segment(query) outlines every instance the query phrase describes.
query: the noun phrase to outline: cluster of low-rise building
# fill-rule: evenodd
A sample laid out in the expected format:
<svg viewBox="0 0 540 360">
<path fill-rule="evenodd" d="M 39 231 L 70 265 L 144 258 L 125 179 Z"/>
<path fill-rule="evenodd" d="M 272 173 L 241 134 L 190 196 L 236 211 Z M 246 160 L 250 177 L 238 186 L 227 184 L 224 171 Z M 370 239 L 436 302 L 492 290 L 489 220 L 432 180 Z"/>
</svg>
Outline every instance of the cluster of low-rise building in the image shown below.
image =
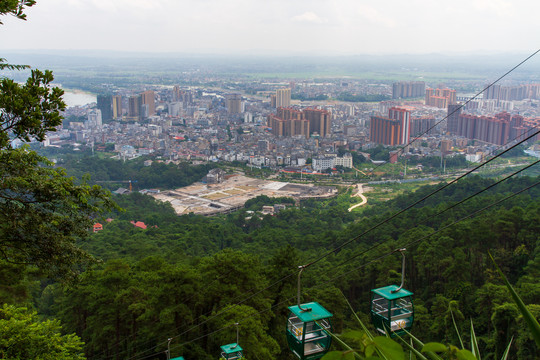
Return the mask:
<svg viewBox="0 0 540 360">
<path fill-rule="evenodd" d="M 349 168 L 354 167 L 350 151 L 359 151 L 381 144 L 391 146 L 408 144 L 414 137 L 421 137 L 404 151 L 417 156 L 432 156 L 449 152 L 443 145 L 451 148 L 472 145 L 488 147 L 492 144 L 503 144 L 513 137 L 510 129 L 496 139 L 471 133 L 473 118 L 491 116 L 499 122 L 514 121 L 518 127 L 539 125 L 539 99 L 516 99 L 508 116 L 493 115 L 502 111 L 498 104 L 511 100 L 489 99 L 484 101 L 498 101 L 495 107 L 470 109 L 463 107 L 457 118 L 453 112 L 458 104 L 443 108 L 427 105 L 420 99 L 411 100 L 397 99 L 375 103 L 350 103 L 335 101 L 307 101 L 291 100 L 291 94 L 300 91 L 307 96 L 335 93 L 344 89 L 360 89 L 367 84 L 341 81 L 319 84 L 307 82 L 269 84 L 267 90 L 241 94 L 237 89 L 218 90 L 201 87 L 166 86 L 135 89 L 118 89 L 113 93 L 98 96 L 98 103 L 66 110 L 66 118 L 72 115 L 79 121 L 71 121 L 46 139 L 45 146 L 58 146 L 70 144 L 76 147 L 83 145 L 90 147 L 95 151 L 113 152 L 118 158 L 127 159 L 145 155 L 153 155 L 172 160 L 242 162 L 254 167 L 296 167 L 303 171 L 311 158 L 311 170 L 321 171 L 338 166 Z M 453 90 L 443 89 L 438 96 L 450 96 L 449 102 L 464 101 Z M 391 94 L 393 87 L 374 84 L 377 93 Z M 536 87 L 528 86 L 529 93 L 537 94 Z M 422 87 L 418 82 L 409 86 L 414 89 Z M 405 95 L 406 86 L 400 83 L 399 87 Z M 346 154 L 338 157 L 338 151 L 345 149 Z M 482 122 L 489 133 L 488 120 Z M 429 94 L 439 94 L 428 87 Z M 479 126 L 475 131 L 481 132 L 483 128 Z"/>
</svg>

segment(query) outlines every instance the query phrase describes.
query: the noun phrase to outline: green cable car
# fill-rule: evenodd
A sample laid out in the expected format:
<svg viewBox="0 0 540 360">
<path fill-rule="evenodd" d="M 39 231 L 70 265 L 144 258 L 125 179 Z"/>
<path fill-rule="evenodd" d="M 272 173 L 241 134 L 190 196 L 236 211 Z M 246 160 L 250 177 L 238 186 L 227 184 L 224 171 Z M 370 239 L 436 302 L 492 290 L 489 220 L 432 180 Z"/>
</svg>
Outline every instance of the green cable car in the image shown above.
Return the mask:
<svg viewBox="0 0 540 360">
<path fill-rule="evenodd" d="M 412 327 L 414 319 L 414 308 L 412 298 L 413 293 L 409 290 L 403 289 L 405 268 L 405 256 L 403 252 L 407 249 L 399 249 L 403 257 L 402 268 L 402 281 L 400 286 L 395 285 L 391 285 L 371 290 L 372 295 L 371 310 L 371 315 L 372 323 L 379 332 L 383 334 L 389 333 L 393 337 L 397 335 L 400 336 L 406 334 L 405 330 L 410 331 Z"/>
<path fill-rule="evenodd" d="M 243 358 L 243 352 L 242 354 L 243 349 L 236 343 L 232 343 L 230 344 L 221 346 L 221 359 L 225 359 L 230 360 L 239 359 Z"/>
<path fill-rule="evenodd" d="M 331 324 L 330 319 L 333 315 L 322 306 L 316 302 L 300 304 L 300 276 L 305 266 L 301 266 L 298 278 L 298 304 L 288 308 L 290 312 L 288 320 L 286 335 L 290 350 L 301 360 L 308 360 L 319 359 L 327 353 L 331 345 L 332 338 L 330 334 L 331 330 Z"/>
<path fill-rule="evenodd" d="M 233 343 L 221 346 L 221 355 L 220 359 L 232 360 L 239 359 L 243 359 L 243 350 L 238 343 L 239 335 L 238 323 L 235 323 L 235 324 L 237 331 L 237 339 L 236 343 Z"/>
<path fill-rule="evenodd" d="M 330 319 L 333 315 L 316 302 L 306 303 L 306 304 L 291 306 L 289 308 L 290 312 L 288 320 L 287 331 L 287 339 L 290 349 L 299 359 L 304 360 L 319 359 L 329 350 L 332 338 L 329 333 L 331 330 L 331 324 Z"/>
</svg>

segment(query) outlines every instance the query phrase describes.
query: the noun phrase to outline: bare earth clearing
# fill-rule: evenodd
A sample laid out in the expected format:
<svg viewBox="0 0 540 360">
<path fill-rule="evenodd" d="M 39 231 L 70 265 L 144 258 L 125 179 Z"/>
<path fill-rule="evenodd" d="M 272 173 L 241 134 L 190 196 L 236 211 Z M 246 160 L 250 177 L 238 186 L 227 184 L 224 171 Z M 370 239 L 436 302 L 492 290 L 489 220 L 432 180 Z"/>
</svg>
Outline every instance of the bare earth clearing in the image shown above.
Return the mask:
<svg viewBox="0 0 540 360">
<path fill-rule="evenodd" d="M 246 201 L 261 195 L 272 197 L 291 197 L 297 200 L 309 198 L 320 198 L 331 197 L 337 195 L 337 188 L 316 186 L 309 184 L 297 184 L 249 178 L 241 175 L 233 175 L 223 182 L 218 184 L 206 184 L 198 183 L 174 190 L 168 190 L 152 196 L 158 200 L 170 202 L 178 215 L 192 213 L 206 215 L 213 215 L 233 211 L 244 206 Z"/>
</svg>

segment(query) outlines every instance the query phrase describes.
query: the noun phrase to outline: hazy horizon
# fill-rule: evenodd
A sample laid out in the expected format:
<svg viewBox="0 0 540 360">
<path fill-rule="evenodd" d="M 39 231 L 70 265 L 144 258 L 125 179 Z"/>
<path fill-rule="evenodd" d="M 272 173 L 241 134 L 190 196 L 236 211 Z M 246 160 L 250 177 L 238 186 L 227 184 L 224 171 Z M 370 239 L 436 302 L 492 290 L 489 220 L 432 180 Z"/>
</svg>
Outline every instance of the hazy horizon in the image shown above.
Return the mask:
<svg viewBox="0 0 540 360">
<path fill-rule="evenodd" d="M 3 17 L 4 24 L 0 28 L 0 50 L 14 49 L 54 49 L 67 50 L 96 49 L 112 51 L 205 54 L 281 54 L 312 53 L 324 56 L 329 54 L 348 55 L 428 54 L 437 53 L 532 53 L 538 45 L 531 43 L 529 34 L 540 34 L 540 24 L 535 17 L 540 11 L 540 3 L 535 1 L 483 0 L 457 0 L 450 3 L 441 3 L 425 0 L 413 0 L 406 2 L 396 0 L 367 4 L 352 0 L 329 1 L 325 0 L 269 1 L 255 0 L 202 0 L 198 1 L 180 0 L 38 0 L 36 5 L 26 10 L 28 21 L 22 21 L 10 16 Z"/>
</svg>

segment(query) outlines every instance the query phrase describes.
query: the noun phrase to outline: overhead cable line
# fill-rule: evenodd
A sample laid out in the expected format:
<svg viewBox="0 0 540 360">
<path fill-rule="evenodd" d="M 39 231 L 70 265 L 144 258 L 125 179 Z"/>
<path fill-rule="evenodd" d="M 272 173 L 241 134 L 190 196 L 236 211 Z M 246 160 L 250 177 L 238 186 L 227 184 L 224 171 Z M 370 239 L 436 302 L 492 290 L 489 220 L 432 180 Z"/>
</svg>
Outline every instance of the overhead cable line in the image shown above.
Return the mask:
<svg viewBox="0 0 540 360">
<path fill-rule="evenodd" d="M 395 218 L 428 198 L 445 189 L 463 178 L 509 151 L 520 144 L 533 137 L 540 133 L 540 129 L 533 134 L 524 139 L 488 160 L 481 164 L 466 172 L 460 176 L 425 196 L 401 210 L 395 213 L 389 217 L 373 226 L 359 235 L 349 240 L 324 254 L 318 258 L 306 265 L 308 267 L 318 262 L 324 258 L 361 238 L 363 236 L 375 229 L 387 223 L 391 220 Z"/>
<path fill-rule="evenodd" d="M 407 143 L 406 145 L 399 147 L 398 152 L 402 152 L 408 146 L 430 131 L 450 116 L 464 107 L 470 102 L 478 97 L 483 93 L 515 70 L 540 52 L 540 49 L 538 49 L 498 78 L 472 97 L 470 98 L 447 115 L 442 119 Z M 514 147 L 513 145 L 512 147 L 499 154 L 485 163 L 474 168 L 470 171 L 461 176 L 440 189 L 401 211 L 379 224 L 353 239 L 343 244 L 330 252 L 315 260 L 307 264 L 306 267 L 313 265 L 327 256 L 354 241 L 368 232 L 376 228 L 414 206 L 428 197 L 443 189 L 482 166 Z M 370 172 L 372 173 L 384 164 L 379 164 Z M 283 281 L 292 274 L 277 281 L 278 282 Z M 539 133 L 537 131 L 536 133 L 524 140 L 526 140 Z M 228 311 L 228 308 L 221 313 Z M 190 331 L 194 328 L 192 328 L 186 331 Z M 517 144 L 523 143 L 522 141 Z"/>
<path fill-rule="evenodd" d="M 136 332 L 123 338 L 110 345 L 113 347 L 117 346 L 135 337 L 139 333 Z M 175 311 L 185 304 L 192 300 L 198 293 L 196 292 L 186 300 L 184 300 L 172 308 L 171 311 Z M 107 350 L 102 350 L 102 351 L 92 356 L 88 359 L 93 359 L 100 358 Z M 209 287 L 222 278 L 217 277 L 207 286 Z M 160 320 L 154 320 L 147 325 L 153 325 L 157 324 Z M 105 360 L 113 357 L 116 355 L 109 355 L 102 359 L 106 359 Z M 149 341 L 143 343 L 143 345 L 151 342 Z M 126 350 L 119 353 L 121 354 L 128 351 Z M 207 315 L 204 314 L 200 316 Z M 175 329 L 176 330 L 179 328 Z"/>
<path fill-rule="evenodd" d="M 173 339 L 193 330 L 209 321 L 218 316 L 227 312 L 233 308 L 247 301 L 257 295 L 271 288 L 277 284 L 281 282 L 294 275 L 294 273 L 289 273 L 291 274 L 285 276 L 263 289 L 262 289 L 243 299 L 236 303 L 235 300 L 245 295 L 245 293 L 237 296 L 233 299 L 233 304 L 229 306 L 223 310 L 218 312 L 209 318 L 178 335 L 171 337 Z M 137 333 L 128 336 L 114 344 L 113 346 L 127 341 L 131 338 L 135 337 Z M 217 281 L 222 279 L 220 278 L 216 278 L 206 287 L 209 287 Z M 203 314 L 198 317 L 197 320 L 204 316 L 209 314 L 213 311 L 211 310 Z M 100 353 L 90 358 L 96 358 L 105 353 L 105 350 L 100 352 Z M 190 301 L 198 294 L 194 294 L 186 301 Z M 174 329 L 174 331 L 178 331 L 182 327 L 188 327 L 186 326 L 180 326 Z M 104 358 L 104 359 L 108 359 L 113 357 L 116 355 L 111 355 Z M 247 291 L 248 294 L 252 292 L 256 289 L 254 288 Z M 121 354 L 127 352 L 127 349 L 119 353 Z M 159 321 L 155 320 L 151 324 L 155 324 Z M 142 344 L 147 344 L 152 341 L 147 341 Z M 168 342 L 158 343 L 157 346 Z M 185 304 L 181 302 L 177 307 L 183 304 Z M 195 320 L 191 322 L 192 325 Z"/>
<path fill-rule="evenodd" d="M 504 154 L 524 142 L 540 133 L 540 129 L 536 132 L 521 140 L 507 149 L 481 164 L 468 171 L 440 188 L 434 191 L 412 204 L 373 226 L 361 234 L 353 238 L 306 265 L 306 267 L 310 266 L 314 264 L 338 250 L 351 243 L 357 240 L 366 234 L 388 222 L 403 213 L 407 211 L 419 203 L 427 199 L 468 175 Z M 238 303 L 231 305 L 224 310 L 215 314 L 210 318 L 173 337 L 176 338 L 181 336 L 197 328 L 211 320 L 225 313 L 249 299 L 283 281 L 287 278 L 293 275 L 292 273 L 275 282 L 266 288 L 259 291 Z M 354 256 L 355 258 L 380 246 L 383 243 L 378 243 L 363 252 Z M 476 194 L 468 197 L 451 207 L 454 207 L 468 200 L 482 192 L 487 190 L 487 188 Z M 503 181 L 528 168 L 536 164 L 538 161 L 507 177 Z M 497 182 L 488 187 L 489 189 L 502 181 Z M 157 346 L 165 344 L 167 342 L 165 341 L 156 345 Z M 350 259 L 342 263 L 343 264 L 351 260 Z"/>
<path fill-rule="evenodd" d="M 406 244 L 407 247 L 415 244 L 451 227 L 463 221 L 473 217 L 495 206 L 537 186 L 540 185 L 540 181 L 539 181 L 523 189 L 511 194 L 488 205 L 457 220 L 420 238 Z M 338 279 L 349 274 L 400 251 L 403 247 L 403 245 L 393 250 L 385 253 L 346 272 L 336 276 L 326 281 L 308 288 L 310 289 L 317 288 L 334 282 Z M 233 326 L 235 324 L 230 324 L 221 328 L 200 336 L 196 338 L 173 347 L 174 349 L 179 348 L 217 333 Z M 283 304 L 288 303 L 296 299 L 296 295 L 284 300 L 268 308 L 247 316 L 236 322 L 241 323 L 246 320 L 255 316 L 263 313 Z M 143 358 L 137 358 L 137 360 L 141 360 L 150 357 L 150 356 Z M 152 355 L 154 356 L 163 352 L 159 352 Z"/>
<path fill-rule="evenodd" d="M 169 337 L 171 339 L 175 339 L 197 328 L 219 316 L 244 303 L 259 294 L 286 280 L 288 278 L 294 275 L 294 273 L 289 273 L 291 274 L 285 276 L 281 279 L 277 280 L 270 285 L 254 293 L 238 302 L 232 304 L 208 318 L 194 326 L 177 335 Z M 162 345 L 168 343 L 165 341 L 154 345 L 157 346 Z M 205 315 L 209 314 L 209 311 L 199 317 L 199 319 Z M 132 357 L 127 360 L 133 359 L 135 357 Z M 254 290 L 253 288 L 250 292 Z M 238 295 L 235 299 L 239 297 Z M 143 352 L 148 352 L 148 350 Z M 175 329 L 178 330 L 178 328 Z"/>
<path fill-rule="evenodd" d="M 452 223 L 432 232 L 432 233 L 410 242 L 404 245 L 408 247 L 428 238 L 458 223 L 474 216 L 493 207 L 522 193 L 531 189 L 536 186 L 540 185 L 540 181 L 538 181 L 533 184 L 523 189 L 509 195 L 499 200 L 480 209 L 457 220 Z"/>
<path fill-rule="evenodd" d="M 521 140 L 507 149 L 481 164 L 468 171 L 459 177 L 446 184 L 440 188 L 425 196 L 421 199 L 382 221 L 364 232 L 332 250 L 306 265 L 306 267 L 310 266 L 314 264 L 338 250 L 351 243 L 357 240 L 366 234 L 386 223 L 423 201 L 439 192 L 485 165 L 519 145 L 523 142 L 540 133 L 540 129 L 536 132 Z M 211 317 L 176 336 L 172 337 L 173 339 L 181 336 L 201 326 L 211 320 L 225 313 L 260 293 L 283 281 L 294 274 L 292 273 L 278 280 L 266 288 L 259 291 L 253 294 L 247 298 L 236 304 L 231 305 L 224 310 L 215 314 Z M 442 213 L 449 210 L 454 207 L 491 188 L 503 181 L 538 163 L 540 161 L 537 161 L 524 168 L 491 185 L 475 194 L 468 197 L 441 212 Z M 356 255 L 353 258 L 357 257 L 380 246 L 383 243 L 377 243 L 363 252 Z M 341 264 L 341 265 L 351 260 L 350 258 Z M 155 345 L 157 346 L 167 343 L 165 342 Z M 436 215 L 437 217 L 440 213 Z"/>
<path fill-rule="evenodd" d="M 516 175 L 526 170 L 539 163 L 540 160 L 538 160 L 526 166 L 496 182 L 469 196 L 452 205 L 432 216 L 429 218 L 434 218 L 469 200 L 494 187 L 499 184 Z M 379 242 L 366 249 L 359 253 L 349 258 L 337 266 L 343 265 L 348 262 L 364 254 L 377 248 L 385 242 Z M 414 226 L 420 225 L 419 223 Z"/>
<path fill-rule="evenodd" d="M 409 146 L 421 137 L 426 134 L 434 128 L 456 112 L 460 110 L 464 107 L 470 102 L 475 99 L 508 75 L 523 64 L 540 52 L 540 48 L 531 54 L 526 58 L 509 70 L 472 97 L 459 106 L 455 108 L 452 112 L 448 114 L 442 119 L 434 124 L 434 125 L 415 137 L 414 139 L 410 141 L 405 145 L 398 147 L 398 156 Z M 373 174 L 375 170 L 384 165 L 383 163 L 376 166 L 370 173 Z"/>
</svg>

